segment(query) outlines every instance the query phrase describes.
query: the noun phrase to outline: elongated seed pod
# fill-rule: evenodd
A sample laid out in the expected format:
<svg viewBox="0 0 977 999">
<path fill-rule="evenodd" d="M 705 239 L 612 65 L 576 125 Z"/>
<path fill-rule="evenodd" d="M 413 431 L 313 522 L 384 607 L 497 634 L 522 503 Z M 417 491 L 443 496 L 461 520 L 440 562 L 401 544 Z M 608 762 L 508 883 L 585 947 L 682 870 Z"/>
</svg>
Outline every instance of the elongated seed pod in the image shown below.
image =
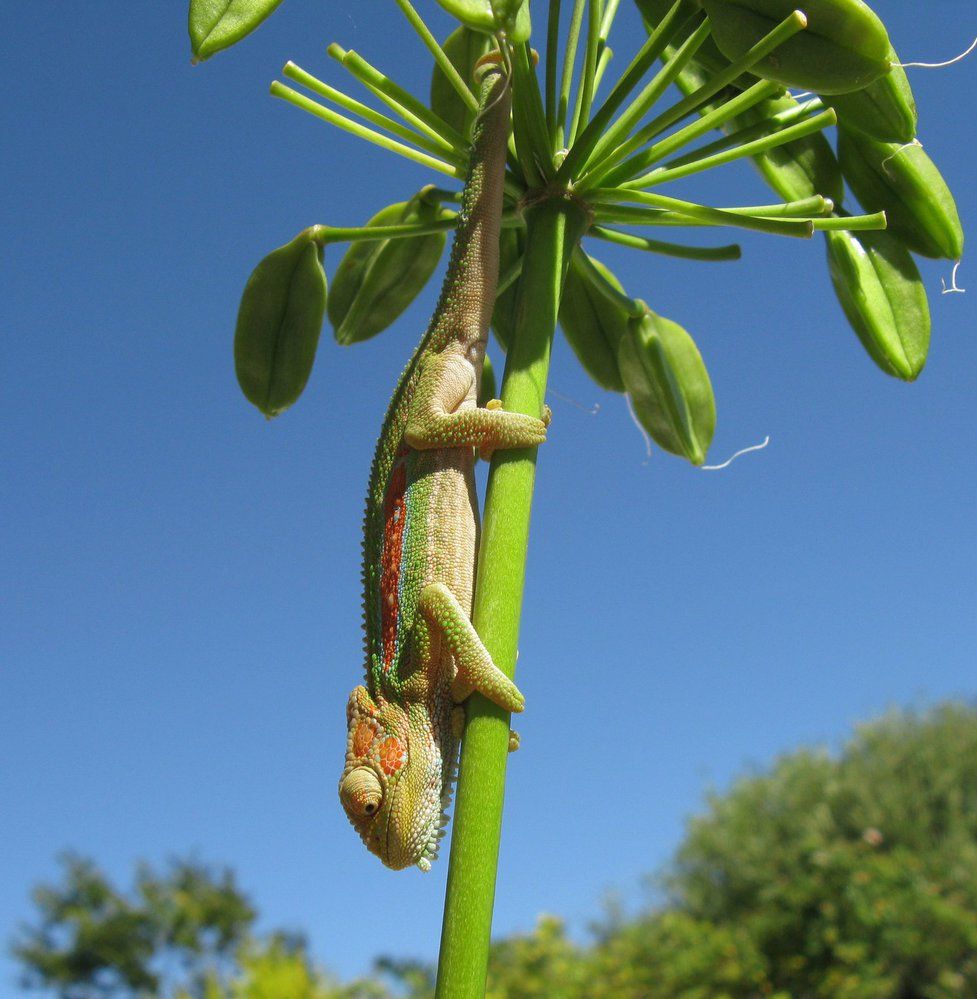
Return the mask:
<svg viewBox="0 0 977 999">
<path fill-rule="evenodd" d="M 278 7 L 282 0 L 190 0 L 188 26 L 194 63 L 207 59 L 214 54 L 233 45 L 255 29 Z"/>
<path fill-rule="evenodd" d="M 930 313 L 924 285 L 911 255 L 898 237 L 884 231 L 858 233 L 838 231 L 826 233 L 829 269 L 834 289 L 849 322 L 869 355 L 884 372 L 905 381 L 914 381 L 926 362 L 930 339 Z"/>
<path fill-rule="evenodd" d="M 445 245 L 445 234 L 432 234 L 353 243 L 340 262 L 333 280 L 328 313 L 338 343 L 347 345 L 371 338 L 389 327 L 424 288 L 437 266 Z M 438 208 L 419 195 L 412 200 L 385 207 L 366 223 L 367 227 L 429 221 L 437 218 Z"/>
<path fill-rule="evenodd" d="M 306 229 L 290 242 L 268 254 L 254 269 L 245 287 L 239 309 L 234 341 L 235 370 L 239 384 L 247 399 L 269 418 L 280 414 L 297 400 L 307 383 L 314 361 L 326 305 L 327 285 L 321 261 L 322 251 Z"/>
<path fill-rule="evenodd" d="M 580 255 L 583 251 L 578 249 L 572 257 L 565 281 L 559 312 L 560 323 L 567 340 L 581 364 L 593 380 L 604 389 L 623 393 L 624 387 L 617 359 L 620 342 L 627 331 L 628 314 L 595 289 L 586 274 Z M 619 291 L 623 291 L 621 284 L 603 264 L 591 257 L 592 264 L 611 285 Z"/>
<path fill-rule="evenodd" d="M 623 383 L 631 398 L 635 414 L 641 424 L 660 447 L 697 465 L 703 464 L 714 433 L 716 418 L 715 400 L 709 376 L 696 345 L 689 334 L 678 324 L 648 311 L 643 317 L 631 320 L 621 341 L 618 356 Z"/>
<path fill-rule="evenodd" d="M 793 87 L 829 94 L 844 93 L 865 87 L 889 70 L 891 46 L 884 25 L 869 7 L 860 0 L 807 0 L 801 5 L 807 20 L 807 29 L 792 36 L 750 70 L 753 74 Z M 797 6 L 796 0 L 702 0 L 702 5 L 709 17 L 718 48 L 730 59 L 738 59 L 793 12 Z"/>
<path fill-rule="evenodd" d="M 959 259 L 963 251 L 963 231 L 953 196 L 938 169 L 920 144 L 883 143 L 841 130 L 838 142 L 839 158 L 843 172 L 853 192 L 867 212 L 886 211 L 889 230 L 901 237 L 909 249 L 924 256 L 936 258 Z"/>
<path fill-rule="evenodd" d="M 861 90 L 834 96 L 821 95 L 823 103 L 834 108 L 838 115 L 838 127 L 847 131 L 859 133 L 876 140 L 903 143 L 911 142 L 915 136 L 918 118 L 914 96 L 905 70 L 897 64 L 898 58 L 893 50 L 889 55 L 893 65 L 891 71 Z"/>
</svg>

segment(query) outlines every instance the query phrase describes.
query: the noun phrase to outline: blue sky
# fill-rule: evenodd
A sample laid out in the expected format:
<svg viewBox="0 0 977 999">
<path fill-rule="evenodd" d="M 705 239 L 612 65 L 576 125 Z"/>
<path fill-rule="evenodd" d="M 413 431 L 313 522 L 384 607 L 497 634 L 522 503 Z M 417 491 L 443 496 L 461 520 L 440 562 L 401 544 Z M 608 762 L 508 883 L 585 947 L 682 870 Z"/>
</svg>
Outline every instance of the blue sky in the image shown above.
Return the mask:
<svg viewBox="0 0 977 999">
<path fill-rule="evenodd" d="M 288 0 L 256 36 L 191 70 L 182 4 L 103 3 L 6 5 L 0 18 L 5 70 L 0 347 L 4 377 L 0 670 L 0 937 L 30 915 L 29 887 L 56 874 L 55 855 L 68 847 L 91 856 L 123 882 L 137 861 L 188 853 L 235 868 L 270 926 L 305 929 L 320 960 L 343 976 L 363 972 L 377 953 L 435 957 L 446 871 L 389 873 L 364 851 L 336 801 L 347 692 L 360 678 L 358 533 L 366 474 L 387 397 L 433 306 L 435 283 L 385 336 L 342 350 L 325 335 L 306 396 L 271 425 L 240 397 L 230 361 L 238 294 L 254 262 L 310 223 L 356 224 L 434 178 L 266 96 L 285 59 L 354 92 L 324 47 L 337 39 L 424 94 L 429 63 L 390 0 L 334 4 Z M 560 341 L 551 373 L 553 429 L 540 459 L 518 677 L 529 702 L 509 779 L 495 931 L 530 929 L 541 911 L 563 914 L 580 931 L 611 889 L 637 900 L 639 878 L 666 860 L 707 789 L 804 742 L 838 743 L 856 722 L 893 707 L 975 694 L 975 432 L 977 294 L 940 296 L 946 262 L 923 263 L 934 319 L 930 363 L 912 387 L 882 376 L 865 357 L 829 289 L 822 243 L 745 236 L 741 263 L 701 264 L 595 248 L 631 292 L 693 332 L 711 371 L 719 408 L 715 459 L 770 436 L 770 446 L 719 473 L 702 472 L 657 451 L 650 460 L 621 400 L 595 388 Z M 977 59 L 940 71 L 910 71 L 921 112 L 920 137 L 955 191 L 966 232 L 975 232 Z M 965 49 L 976 29 L 966 0 L 919 5 L 881 0 L 876 4 L 903 59 L 935 61 Z M 746 166 L 727 168 L 681 189 L 715 205 L 773 200 Z M 630 9 L 612 38 L 619 73 L 641 33 Z M 0 995 L 15 995 L 13 963 L 0 959 Z M 448 18 L 421 2 L 442 34 Z M 977 285 L 965 257 L 959 283 Z M 369 932 L 347 914 L 370 912 Z"/>
</svg>

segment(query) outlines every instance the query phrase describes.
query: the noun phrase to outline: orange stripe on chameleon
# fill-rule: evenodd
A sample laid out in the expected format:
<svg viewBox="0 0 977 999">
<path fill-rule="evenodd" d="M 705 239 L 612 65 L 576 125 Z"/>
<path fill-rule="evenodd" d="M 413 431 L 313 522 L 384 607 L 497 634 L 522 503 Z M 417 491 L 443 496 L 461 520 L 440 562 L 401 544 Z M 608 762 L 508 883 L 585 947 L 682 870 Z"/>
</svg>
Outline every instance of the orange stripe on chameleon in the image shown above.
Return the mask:
<svg viewBox="0 0 977 999">
<path fill-rule="evenodd" d="M 381 630 L 384 671 L 390 670 L 396 652 L 397 628 L 399 609 L 399 587 L 404 530 L 406 525 L 406 500 L 405 496 L 407 480 L 406 459 L 409 450 L 405 447 L 398 455 L 392 468 L 384 501 L 384 533 L 381 560 L 380 594 L 381 598 Z"/>
</svg>

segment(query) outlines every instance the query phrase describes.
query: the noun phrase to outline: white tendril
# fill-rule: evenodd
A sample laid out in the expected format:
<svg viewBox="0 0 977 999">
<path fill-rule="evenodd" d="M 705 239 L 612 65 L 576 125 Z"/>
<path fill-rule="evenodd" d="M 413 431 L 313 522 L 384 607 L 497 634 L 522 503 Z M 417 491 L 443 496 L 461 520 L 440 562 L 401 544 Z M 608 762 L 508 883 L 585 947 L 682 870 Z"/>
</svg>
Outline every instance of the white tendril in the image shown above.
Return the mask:
<svg viewBox="0 0 977 999">
<path fill-rule="evenodd" d="M 895 63 L 902 68 L 943 68 L 954 64 L 961 61 L 972 53 L 977 47 L 977 37 L 974 41 L 964 52 L 946 61 L 934 63 L 921 62 Z"/>
<path fill-rule="evenodd" d="M 896 156 L 904 150 L 914 146 L 921 148 L 923 148 L 922 145 L 917 138 L 913 138 L 910 142 L 905 143 L 901 145 L 891 154 L 883 159 L 881 165 L 888 172 L 887 164 Z"/>
<path fill-rule="evenodd" d="M 575 399 L 565 395 L 554 389 L 548 387 L 547 392 L 554 397 L 575 407 L 593 416 L 598 414 L 601 408 L 599 403 L 595 403 L 590 406 L 586 406 Z"/>
<path fill-rule="evenodd" d="M 769 443 L 770 439 L 769 434 L 762 443 L 741 449 L 735 453 L 723 463 L 716 465 L 701 466 L 701 470 L 708 471 L 722 470 L 728 467 L 739 457 L 744 454 L 765 449 Z"/>
<path fill-rule="evenodd" d="M 942 294 L 944 295 L 952 293 L 965 293 L 966 289 L 961 288 L 957 284 L 957 273 L 962 261 L 958 260 L 954 265 L 951 276 L 951 285 L 948 287 L 944 278 L 941 278 Z"/>
</svg>

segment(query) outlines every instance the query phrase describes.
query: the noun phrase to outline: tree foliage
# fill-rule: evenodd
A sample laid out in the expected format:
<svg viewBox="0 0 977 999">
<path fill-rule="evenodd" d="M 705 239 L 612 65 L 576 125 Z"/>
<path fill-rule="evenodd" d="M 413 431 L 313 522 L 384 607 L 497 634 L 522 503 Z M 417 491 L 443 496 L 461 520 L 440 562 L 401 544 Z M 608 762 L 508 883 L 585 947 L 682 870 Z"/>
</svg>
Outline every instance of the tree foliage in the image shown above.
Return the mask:
<svg viewBox="0 0 977 999">
<path fill-rule="evenodd" d="M 977 708 L 949 704 L 928 712 L 893 714 L 859 729 L 838 755 L 805 749 L 783 757 L 766 771 L 743 777 L 726 792 L 711 795 L 662 877 L 665 903 L 635 915 L 611 914 L 586 943 L 572 939 L 559 917 L 542 916 L 534 930 L 497 941 L 493 947 L 486 999 L 950 999 L 977 995 Z M 32 984 L 52 989 L 62 999 L 165 996 L 179 999 L 430 999 L 434 994 L 432 968 L 416 961 L 380 959 L 370 978 L 343 985 L 312 962 L 302 937 L 280 933 L 257 939 L 252 932 L 255 913 L 229 874 L 191 863 L 175 863 L 162 875 L 142 866 L 132 890 L 123 894 L 89 861 L 68 857 L 61 886 L 40 886 L 34 893 L 40 923 L 25 930 L 13 948 Z"/>
<path fill-rule="evenodd" d="M 205 979 L 221 974 L 232 965 L 237 950 L 248 934 L 257 914 L 237 885 L 232 871 L 214 869 L 190 860 L 174 861 L 161 873 L 144 864 L 137 870 L 133 887 L 127 892 L 120 891 L 91 860 L 68 854 L 62 860 L 62 882 L 58 885 L 39 885 L 32 894 L 39 916 L 38 924 L 24 929 L 11 948 L 24 967 L 24 985 L 49 988 L 63 999 L 101 999 L 105 997 L 158 995 L 174 975 L 180 977 L 194 994 L 199 994 Z"/>
<path fill-rule="evenodd" d="M 908 999 L 977 994 L 977 711 L 947 705 L 927 715 L 894 715 L 860 729 L 836 760 L 823 753 L 800 752 L 782 759 L 767 774 L 741 779 L 728 794 L 713 796 L 706 814 L 692 822 L 668 880 L 674 907 L 713 924 L 742 926 L 764 955 L 772 984 L 798 996 Z"/>
</svg>

